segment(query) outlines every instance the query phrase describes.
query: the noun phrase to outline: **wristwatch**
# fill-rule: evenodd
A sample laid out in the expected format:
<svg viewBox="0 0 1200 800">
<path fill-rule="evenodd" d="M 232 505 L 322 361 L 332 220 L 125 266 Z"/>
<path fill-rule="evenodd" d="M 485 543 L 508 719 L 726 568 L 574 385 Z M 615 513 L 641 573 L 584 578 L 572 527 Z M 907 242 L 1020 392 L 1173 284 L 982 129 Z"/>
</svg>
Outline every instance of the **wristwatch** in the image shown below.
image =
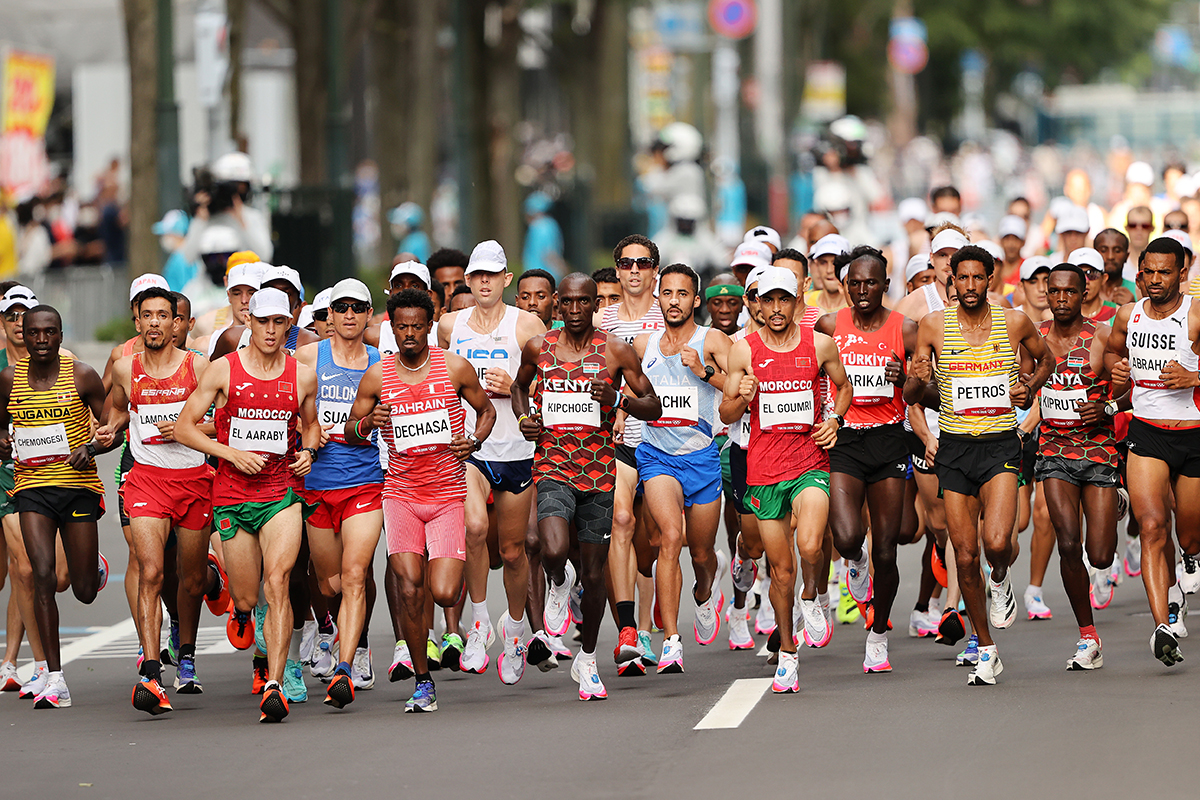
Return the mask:
<svg viewBox="0 0 1200 800">
<path fill-rule="evenodd" d="M 1119 407 L 1116 400 L 1109 400 L 1104 405 L 1104 413 L 1111 417 L 1115 417 L 1119 412 Z"/>
<path fill-rule="evenodd" d="M 305 447 L 300 450 L 309 452 L 312 462 L 315 463 L 318 459 L 318 451 L 311 447 Z"/>
<path fill-rule="evenodd" d="M 469 434 L 466 438 L 472 442 L 474 446 L 474 451 L 479 451 L 482 446 L 482 442 L 473 434 Z"/>
<path fill-rule="evenodd" d="M 838 414 L 834 414 L 829 418 L 836 421 L 838 425 L 839 429 L 845 425 L 845 420 L 843 416 Z"/>
<path fill-rule="evenodd" d="M 714 375 L 716 370 L 713 366 L 706 364 L 704 370 L 704 376 L 700 379 L 707 383 L 708 383 Z"/>
<path fill-rule="evenodd" d="M 626 404 L 628 399 L 626 395 L 619 393 L 617 402 L 615 406 L 617 410 L 627 412 Z"/>
<path fill-rule="evenodd" d="M 89 457 L 94 460 L 98 452 L 98 451 L 94 443 L 90 442 L 85 445 L 86 451 Z"/>
</svg>

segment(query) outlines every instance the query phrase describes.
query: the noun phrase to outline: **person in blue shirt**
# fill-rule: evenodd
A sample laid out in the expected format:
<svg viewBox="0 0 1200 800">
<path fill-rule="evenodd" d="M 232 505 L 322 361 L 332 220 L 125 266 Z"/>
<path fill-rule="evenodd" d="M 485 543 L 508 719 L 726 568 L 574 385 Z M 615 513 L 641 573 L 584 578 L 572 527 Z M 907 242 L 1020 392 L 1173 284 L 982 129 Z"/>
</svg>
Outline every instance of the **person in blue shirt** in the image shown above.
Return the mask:
<svg viewBox="0 0 1200 800">
<path fill-rule="evenodd" d="M 536 269 L 544 270 L 555 276 L 556 280 L 561 280 L 568 272 L 566 264 L 563 258 L 564 246 L 562 232 L 557 222 L 547 213 L 554 203 L 544 192 L 535 191 L 525 199 L 524 210 L 528 224 L 528 228 L 525 241 L 522 266 L 524 271 Z"/>
<path fill-rule="evenodd" d="M 424 264 L 428 259 L 432 249 L 430 237 L 420 227 L 425 219 L 421 207 L 412 201 L 403 203 L 389 211 L 388 218 L 393 238 L 398 244 L 397 253 L 412 253 L 418 262 Z"/>
<path fill-rule="evenodd" d="M 165 214 L 163 218 L 152 226 L 152 232 L 159 237 L 162 248 L 168 255 L 162 274 L 167 281 L 171 291 L 178 292 L 200 272 L 200 261 L 189 262 L 183 252 L 183 246 L 189 225 L 189 219 L 183 211 L 174 208 Z"/>
</svg>

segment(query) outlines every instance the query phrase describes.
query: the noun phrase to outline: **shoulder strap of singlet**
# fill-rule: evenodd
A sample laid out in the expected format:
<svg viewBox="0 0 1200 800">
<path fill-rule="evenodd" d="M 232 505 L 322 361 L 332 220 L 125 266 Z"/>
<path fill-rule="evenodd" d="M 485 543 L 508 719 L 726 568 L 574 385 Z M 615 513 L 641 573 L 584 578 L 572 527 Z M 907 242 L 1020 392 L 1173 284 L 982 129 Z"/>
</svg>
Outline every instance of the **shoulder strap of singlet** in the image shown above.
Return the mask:
<svg viewBox="0 0 1200 800">
<path fill-rule="evenodd" d="M 327 365 L 332 361 L 331 342 L 329 339 L 322 339 L 319 343 L 318 348 L 317 367 L 319 369 Z"/>
</svg>

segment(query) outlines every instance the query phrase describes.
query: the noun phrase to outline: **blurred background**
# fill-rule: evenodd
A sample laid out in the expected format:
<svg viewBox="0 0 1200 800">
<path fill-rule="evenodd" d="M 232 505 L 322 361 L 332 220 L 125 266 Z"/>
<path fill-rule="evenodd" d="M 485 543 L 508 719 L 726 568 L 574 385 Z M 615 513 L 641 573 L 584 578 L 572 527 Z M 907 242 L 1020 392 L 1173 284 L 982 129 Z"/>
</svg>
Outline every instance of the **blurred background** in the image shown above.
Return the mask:
<svg viewBox="0 0 1200 800">
<path fill-rule="evenodd" d="M 378 287 L 398 251 L 425 259 L 439 247 L 469 250 L 480 239 L 500 240 L 516 271 L 538 265 L 557 274 L 611 265 L 611 245 L 632 231 L 655 236 L 665 254 L 710 273 L 723 267 L 748 226 L 767 223 L 798 243 L 818 211 L 854 242 L 887 246 L 894 260 L 916 250 L 914 211 L 898 212 L 905 197 L 928 203 L 934 186 L 957 186 L 963 221 L 996 239 L 996 222 L 1017 198 L 1027 199 L 1028 252 L 1054 250 L 1052 199 L 1065 194 L 1099 226 L 1118 225 L 1132 203 L 1154 205 L 1156 230 L 1170 209 L 1187 212 L 1189 236 L 1200 236 L 1196 134 L 1200 127 L 1200 2 L 1161 0 L 335 0 L 6 0 L 0 6 L 0 279 L 16 276 L 66 312 L 69 338 L 106 338 L 106 323 L 127 314 L 125 292 L 131 275 L 163 270 L 176 290 L 203 273 L 203 253 L 224 226 L 270 261 L 295 266 L 316 289 L 354 273 Z"/>
</svg>

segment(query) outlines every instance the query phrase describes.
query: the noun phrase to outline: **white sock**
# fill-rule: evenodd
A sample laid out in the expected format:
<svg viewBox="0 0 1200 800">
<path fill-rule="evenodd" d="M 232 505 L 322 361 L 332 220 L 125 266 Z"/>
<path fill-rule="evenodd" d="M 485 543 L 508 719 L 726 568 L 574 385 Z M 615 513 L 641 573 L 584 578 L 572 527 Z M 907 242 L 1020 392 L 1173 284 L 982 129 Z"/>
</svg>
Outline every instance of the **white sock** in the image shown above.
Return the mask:
<svg viewBox="0 0 1200 800">
<path fill-rule="evenodd" d="M 294 629 L 291 635 L 288 653 L 288 660 L 300 661 L 300 649 L 303 636 L 303 628 L 298 629 Z"/>
<path fill-rule="evenodd" d="M 472 609 L 473 621 L 481 623 L 481 627 L 486 628 L 491 625 L 490 617 L 488 611 L 486 601 L 479 603 L 471 602 Z"/>
<path fill-rule="evenodd" d="M 872 630 L 868 632 L 867 641 L 869 643 L 878 643 L 887 641 L 887 633 L 877 633 Z"/>
<path fill-rule="evenodd" d="M 1174 583 L 1168 590 L 1168 602 L 1175 602 L 1182 605 L 1184 601 L 1183 593 L 1178 583 Z"/>
<path fill-rule="evenodd" d="M 506 628 L 508 634 L 516 637 L 523 638 L 526 631 L 526 623 L 524 614 L 523 613 L 519 620 L 512 621 L 510 615 L 510 624 Z"/>
<path fill-rule="evenodd" d="M 49 673 L 48 677 L 51 682 L 56 679 L 63 680 L 63 673 L 60 669 L 59 671 L 54 671 Z"/>
<path fill-rule="evenodd" d="M 1040 585 L 1028 584 L 1026 591 L 1027 593 L 1033 595 L 1040 595 L 1042 588 Z"/>
<path fill-rule="evenodd" d="M 819 593 L 817 597 L 819 603 L 823 609 L 829 607 L 830 601 L 829 592 L 827 591 L 824 593 Z"/>
<path fill-rule="evenodd" d="M 595 650 L 590 653 L 580 649 L 580 655 L 583 663 L 588 663 L 595 664 Z"/>
<path fill-rule="evenodd" d="M 35 674 L 40 671 L 47 669 L 47 661 L 43 660 L 41 661 L 35 661 L 34 664 L 35 668 L 34 672 Z"/>
</svg>

